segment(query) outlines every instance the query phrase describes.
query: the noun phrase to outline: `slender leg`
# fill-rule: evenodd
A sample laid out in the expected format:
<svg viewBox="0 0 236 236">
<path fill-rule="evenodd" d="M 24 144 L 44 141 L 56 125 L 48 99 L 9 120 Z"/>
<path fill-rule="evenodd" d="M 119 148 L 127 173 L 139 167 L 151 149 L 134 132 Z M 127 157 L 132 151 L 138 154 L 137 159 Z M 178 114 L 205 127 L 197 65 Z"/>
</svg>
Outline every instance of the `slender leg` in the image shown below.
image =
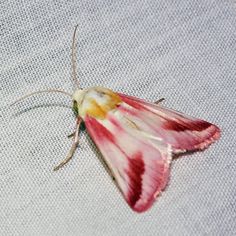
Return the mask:
<svg viewBox="0 0 236 236">
<path fill-rule="evenodd" d="M 158 100 L 153 103 L 158 104 L 165 100 L 165 98 L 162 98 Z"/>
<path fill-rule="evenodd" d="M 69 138 L 71 138 L 75 136 L 76 132 L 74 130 L 74 132 L 66 136 Z"/>
<path fill-rule="evenodd" d="M 70 161 L 78 145 L 79 141 L 79 128 L 82 120 L 80 119 L 82 118 L 78 118 L 76 126 L 76 129 L 73 136 L 73 142 L 71 147 L 65 159 L 60 162 L 57 166 L 55 166 L 53 170 L 55 171 L 59 169 L 64 166 L 64 165 Z"/>
</svg>

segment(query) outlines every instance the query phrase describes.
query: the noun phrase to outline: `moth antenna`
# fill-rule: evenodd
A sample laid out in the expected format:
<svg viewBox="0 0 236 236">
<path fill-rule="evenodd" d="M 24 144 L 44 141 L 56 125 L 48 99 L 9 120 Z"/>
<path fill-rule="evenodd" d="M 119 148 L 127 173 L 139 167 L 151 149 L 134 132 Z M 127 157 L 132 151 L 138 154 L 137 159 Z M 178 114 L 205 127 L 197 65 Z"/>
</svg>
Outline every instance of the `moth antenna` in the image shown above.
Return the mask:
<svg viewBox="0 0 236 236">
<path fill-rule="evenodd" d="M 69 93 L 65 91 L 56 89 L 50 89 L 46 90 L 42 90 L 34 92 L 33 92 L 22 97 L 18 99 L 9 105 L 12 106 L 21 101 L 36 94 L 45 93 L 61 93 L 66 95 L 70 97 L 71 99 L 72 97 L 73 96 Z"/>
<path fill-rule="evenodd" d="M 78 78 L 77 80 L 76 65 L 76 55 L 77 57 L 76 50 L 76 34 L 78 26 L 79 25 L 76 25 L 74 30 L 72 42 L 72 78 L 77 88 L 80 88 Z"/>
</svg>

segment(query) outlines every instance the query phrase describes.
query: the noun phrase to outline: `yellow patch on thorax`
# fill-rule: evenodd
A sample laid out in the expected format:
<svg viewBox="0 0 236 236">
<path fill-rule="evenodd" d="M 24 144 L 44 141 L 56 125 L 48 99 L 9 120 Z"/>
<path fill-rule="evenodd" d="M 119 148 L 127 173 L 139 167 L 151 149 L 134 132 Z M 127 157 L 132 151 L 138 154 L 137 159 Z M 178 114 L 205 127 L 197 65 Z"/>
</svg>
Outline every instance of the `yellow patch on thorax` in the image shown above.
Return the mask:
<svg viewBox="0 0 236 236">
<path fill-rule="evenodd" d="M 97 88 L 90 91 L 87 95 L 85 99 L 85 103 L 87 104 L 84 108 L 84 112 L 90 116 L 100 119 L 104 119 L 106 117 L 107 113 L 108 112 L 116 108 L 118 104 L 122 102 L 120 97 L 119 96 L 119 95 L 108 89 L 97 87 Z"/>
</svg>

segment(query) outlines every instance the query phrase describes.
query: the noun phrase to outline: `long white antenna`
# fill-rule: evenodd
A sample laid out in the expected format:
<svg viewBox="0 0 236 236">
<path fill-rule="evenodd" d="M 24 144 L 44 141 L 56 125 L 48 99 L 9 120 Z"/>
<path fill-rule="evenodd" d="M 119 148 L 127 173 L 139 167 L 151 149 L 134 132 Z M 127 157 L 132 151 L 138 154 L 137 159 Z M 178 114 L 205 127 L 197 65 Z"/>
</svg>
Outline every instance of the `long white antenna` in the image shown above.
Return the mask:
<svg viewBox="0 0 236 236">
<path fill-rule="evenodd" d="M 74 82 L 75 86 L 76 84 L 76 89 L 80 88 L 78 78 L 77 80 L 76 65 L 76 60 L 77 56 L 76 51 L 76 34 L 78 26 L 79 25 L 76 25 L 74 31 L 72 41 L 72 78 Z"/>
<path fill-rule="evenodd" d="M 50 89 L 46 90 L 42 90 L 34 92 L 33 92 L 22 97 L 18 99 L 14 102 L 9 105 L 12 106 L 21 101 L 27 98 L 37 94 L 44 93 L 61 93 L 66 95 L 70 97 L 71 99 L 72 97 L 73 96 L 69 93 L 62 90 L 54 89 Z"/>
</svg>

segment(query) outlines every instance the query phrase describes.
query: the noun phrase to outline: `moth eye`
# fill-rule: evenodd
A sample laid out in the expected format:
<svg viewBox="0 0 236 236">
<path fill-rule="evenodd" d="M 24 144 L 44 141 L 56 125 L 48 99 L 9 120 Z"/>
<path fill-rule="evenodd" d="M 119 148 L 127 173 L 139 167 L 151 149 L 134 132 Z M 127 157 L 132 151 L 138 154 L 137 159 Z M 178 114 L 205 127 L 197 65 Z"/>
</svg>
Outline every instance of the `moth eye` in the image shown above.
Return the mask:
<svg viewBox="0 0 236 236">
<path fill-rule="evenodd" d="M 85 123 L 82 121 L 80 126 L 80 130 L 83 131 L 86 129 Z"/>
<path fill-rule="evenodd" d="M 74 115 L 78 116 L 79 111 L 78 110 L 78 104 L 74 99 L 73 104 L 73 108 L 72 108 L 74 113 L 76 114 Z"/>
</svg>

